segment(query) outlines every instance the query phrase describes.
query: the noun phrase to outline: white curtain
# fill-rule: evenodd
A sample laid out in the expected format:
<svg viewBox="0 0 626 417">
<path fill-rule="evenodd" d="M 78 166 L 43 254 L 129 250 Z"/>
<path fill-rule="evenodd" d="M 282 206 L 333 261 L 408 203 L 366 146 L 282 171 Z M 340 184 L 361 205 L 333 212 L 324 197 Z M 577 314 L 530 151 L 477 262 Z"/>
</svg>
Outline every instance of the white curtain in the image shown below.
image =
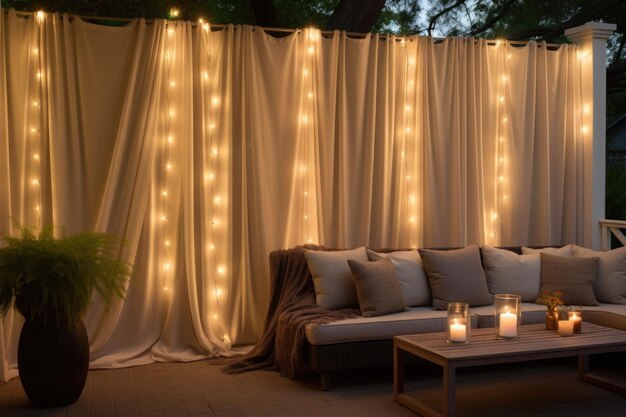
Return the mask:
<svg viewBox="0 0 626 417">
<path fill-rule="evenodd" d="M 91 367 L 116 367 L 160 361 L 181 361 L 236 354 L 235 346 L 253 343 L 261 331 L 269 295 L 268 252 L 309 242 L 342 247 L 433 247 L 471 244 L 507 245 L 579 242 L 581 232 L 582 143 L 580 73 L 576 46 L 562 45 L 557 51 L 532 42 L 522 47 L 503 42 L 453 38 L 439 41 L 424 37 L 351 39 L 339 31 L 327 37 L 310 28 L 277 39 L 258 28 L 240 26 L 214 30 L 202 23 L 135 20 L 123 27 L 105 27 L 64 15 L 26 16 L 3 10 L 0 31 L 0 234 L 14 234 L 13 219 L 27 226 L 63 225 L 65 233 L 92 230 L 114 233 L 126 241 L 125 254 L 136 270 L 125 299 L 107 310 L 96 299 L 85 320 L 91 340 Z M 13 313 L 4 317 L 0 329 L 0 380 L 16 376 L 16 352 L 22 318 Z"/>
</svg>

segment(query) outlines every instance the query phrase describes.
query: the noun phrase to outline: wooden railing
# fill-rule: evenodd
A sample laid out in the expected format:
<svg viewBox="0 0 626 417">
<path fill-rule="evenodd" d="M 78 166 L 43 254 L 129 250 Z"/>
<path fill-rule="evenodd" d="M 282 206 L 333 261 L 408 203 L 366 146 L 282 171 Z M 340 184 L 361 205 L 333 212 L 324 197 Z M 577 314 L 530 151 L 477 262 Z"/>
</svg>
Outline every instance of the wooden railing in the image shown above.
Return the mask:
<svg viewBox="0 0 626 417">
<path fill-rule="evenodd" d="M 615 236 L 618 241 L 623 245 L 621 246 L 626 246 L 626 237 L 621 229 L 626 229 L 626 221 L 616 220 L 611 220 L 603 219 L 599 221 L 601 228 L 602 250 L 611 250 L 611 234 Z"/>
</svg>

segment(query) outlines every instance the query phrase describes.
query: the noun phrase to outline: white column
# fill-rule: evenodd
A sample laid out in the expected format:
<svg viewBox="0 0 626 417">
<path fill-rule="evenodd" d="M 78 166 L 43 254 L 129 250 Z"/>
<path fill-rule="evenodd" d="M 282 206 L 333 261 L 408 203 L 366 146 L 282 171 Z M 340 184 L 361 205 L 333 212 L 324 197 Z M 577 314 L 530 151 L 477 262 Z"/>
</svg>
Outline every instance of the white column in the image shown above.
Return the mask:
<svg viewBox="0 0 626 417">
<path fill-rule="evenodd" d="M 616 24 L 589 22 L 583 25 L 565 30 L 565 36 L 580 46 L 581 56 L 582 97 L 585 108 L 584 134 L 583 149 L 584 154 L 583 197 L 584 202 L 582 243 L 588 248 L 601 249 L 601 230 L 599 222 L 605 215 L 606 133 L 606 39 L 612 35 L 616 28 Z"/>
</svg>

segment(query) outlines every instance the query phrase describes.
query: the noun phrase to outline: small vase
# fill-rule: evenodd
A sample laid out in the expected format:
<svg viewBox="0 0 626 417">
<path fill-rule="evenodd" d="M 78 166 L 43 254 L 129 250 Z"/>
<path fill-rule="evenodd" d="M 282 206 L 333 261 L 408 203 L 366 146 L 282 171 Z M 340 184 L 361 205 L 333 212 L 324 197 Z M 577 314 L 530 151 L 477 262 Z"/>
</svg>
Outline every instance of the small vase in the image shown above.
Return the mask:
<svg viewBox="0 0 626 417">
<path fill-rule="evenodd" d="M 545 329 L 548 330 L 556 330 L 558 329 L 558 325 L 559 315 L 557 311 L 548 311 L 546 314 Z"/>
</svg>

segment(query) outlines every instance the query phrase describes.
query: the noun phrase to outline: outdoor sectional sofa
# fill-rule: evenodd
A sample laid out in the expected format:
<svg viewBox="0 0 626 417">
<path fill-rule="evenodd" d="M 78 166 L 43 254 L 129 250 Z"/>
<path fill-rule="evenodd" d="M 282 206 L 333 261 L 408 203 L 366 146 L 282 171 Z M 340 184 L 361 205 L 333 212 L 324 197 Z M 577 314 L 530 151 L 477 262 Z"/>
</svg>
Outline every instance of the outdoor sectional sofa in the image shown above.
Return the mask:
<svg viewBox="0 0 626 417">
<path fill-rule="evenodd" d="M 261 368 L 278 370 L 288 377 L 295 377 L 310 369 L 320 374 L 322 389 L 330 389 L 330 375 L 338 371 L 391 365 L 393 336 L 398 335 L 445 331 L 447 301 L 469 301 L 472 328 L 494 327 L 493 295 L 497 293 L 514 293 L 522 296 L 522 324 L 545 323 L 546 306 L 534 303 L 541 290 L 553 291 L 555 283 L 563 293 L 567 304 L 583 304 L 583 320 L 626 331 L 626 247 L 607 252 L 595 252 L 573 245 L 557 248 L 533 249 L 522 247 L 495 248 L 474 246 L 449 250 L 385 250 L 373 251 L 360 248 L 344 251 L 313 246 L 274 251 L 270 255 L 272 294 L 263 336 L 252 353 L 228 367 L 231 372 Z M 394 298 L 393 291 L 373 285 L 369 296 L 358 286 L 369 278 L 359 282 L 359 271 L 349 268 L 358 264 L 367 269 L 374 265 L 389 269 L 392 264 L 405 303 L 395 312 L 384 315 L 387 301 Z M 362 299 L 379 295 L 382 311 L 374 312 L 376 301 Z M 374 268 L 373 275 L 385 274 Z"/>
</svg>

